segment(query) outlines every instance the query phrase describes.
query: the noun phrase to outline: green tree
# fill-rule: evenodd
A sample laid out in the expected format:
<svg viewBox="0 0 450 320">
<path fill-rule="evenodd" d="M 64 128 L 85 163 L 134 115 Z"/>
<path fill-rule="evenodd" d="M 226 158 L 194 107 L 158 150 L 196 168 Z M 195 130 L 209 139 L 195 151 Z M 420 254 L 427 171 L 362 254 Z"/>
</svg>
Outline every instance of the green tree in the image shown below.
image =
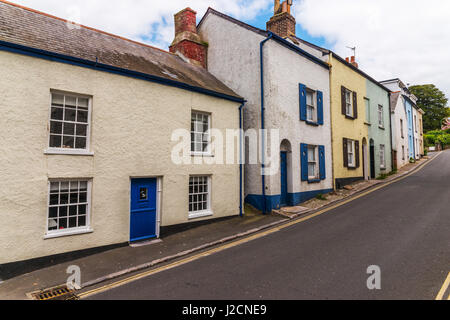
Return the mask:
<svg viewBox="0 0 450 320">
<path fill-rule="evenodd" d="M 422 109 L 425 113 L 423 117 L 423 127 L 425 131 L 440 129 L 442 124 L 442 120 L 447 117 L 449 111 L 447 108 L 448 99 L 446 98 L 445 94 L 434 85 L 432 83 L 427 85 L 417 85 L 409 87 L 409 89 L 418 99 L 417 103 L 418 107 Z"/>
</svg>

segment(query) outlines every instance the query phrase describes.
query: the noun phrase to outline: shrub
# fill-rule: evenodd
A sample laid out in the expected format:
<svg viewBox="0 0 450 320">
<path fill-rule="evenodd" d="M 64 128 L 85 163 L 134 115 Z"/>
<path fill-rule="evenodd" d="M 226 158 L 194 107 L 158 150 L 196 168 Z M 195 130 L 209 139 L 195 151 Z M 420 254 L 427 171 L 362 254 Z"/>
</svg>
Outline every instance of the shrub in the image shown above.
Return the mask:
<svg viewBox="0 0 450 320">
<path fill-rule="evenodd" d="M 319 194 L 317 195 L 316 196 L 317 201 L 318 200 L 321 200 L 324 201 L 328 199 L 322 194 Z"/>
</svg>

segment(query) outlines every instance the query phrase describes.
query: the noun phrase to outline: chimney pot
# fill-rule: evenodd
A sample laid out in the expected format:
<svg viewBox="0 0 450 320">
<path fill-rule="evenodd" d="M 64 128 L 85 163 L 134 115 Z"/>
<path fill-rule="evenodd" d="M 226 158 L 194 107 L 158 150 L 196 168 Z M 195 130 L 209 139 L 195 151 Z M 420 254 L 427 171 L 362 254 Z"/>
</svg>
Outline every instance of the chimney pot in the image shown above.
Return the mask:
<svg viewBox="0 0 450 320">
<path fill-rule="evenodd" d="M 296 21 L 294 17 L 290 14 L 291 10 L 292 2 L 291 0 L 285 0 L 280 6 L 280 0 L 275 0 L 274 9 L 274 14 L 267 23 L 267 30 L 272 32 L 283 38 L 286 38 L 290 36 L 295 36 L 296 32 L 295 27 L 296 29 Z"/>
</svg>

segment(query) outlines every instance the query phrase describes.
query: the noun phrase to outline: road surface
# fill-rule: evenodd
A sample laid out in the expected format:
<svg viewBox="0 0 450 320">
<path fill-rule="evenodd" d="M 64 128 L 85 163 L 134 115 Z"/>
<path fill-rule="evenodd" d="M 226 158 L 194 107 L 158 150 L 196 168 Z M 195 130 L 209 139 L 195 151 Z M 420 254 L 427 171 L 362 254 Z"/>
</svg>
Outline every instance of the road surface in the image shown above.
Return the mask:
<svg viewBox="0 0 450 320">
<path fill-rule="evenodd" d="M 440 155 L 421 170 L 406 178 L 321 215 L 271 234 L 239 245 L 191 262 L 89 297 L 87 299 L 180 299 L 185 300 L 210 299 L 231 300 L 266 299 L 434 299 L 441 288 L 450 270 L 450 149 Z M 367 283 L 369 266 L 378 266 L 381 272 L 380 281 L 381 289 L 368 290 Z"/>
</svg>

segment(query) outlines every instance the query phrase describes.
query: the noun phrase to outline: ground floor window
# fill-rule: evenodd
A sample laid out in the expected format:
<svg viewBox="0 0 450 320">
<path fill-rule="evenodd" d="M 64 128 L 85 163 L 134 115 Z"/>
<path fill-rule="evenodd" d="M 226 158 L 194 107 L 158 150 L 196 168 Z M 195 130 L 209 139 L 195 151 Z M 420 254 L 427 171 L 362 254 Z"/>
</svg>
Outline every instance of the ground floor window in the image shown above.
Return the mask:
<svg viewBox="0 0 450 320">
<path fill-rule="evenodd" d="M 380 145 L 380 166 L 381 168 L 385 168 L 386 167 L 385 158 L 385 145 Z"/>
<path fill-rule="evenodd" d="M 402 160 L 405 160 L 405 148 L 406 147 L 402 146 Z"/>
<path fill-rule="evenodd" d="M 317 146 L 308 145 L 308 176 L 309 180 L 318 179 L 318 171 L 317 158 L 318 160 L 317 151 Z"/>
<path fill-rule="evenodd" d="M 210 182 L 211 178 L 208 176 L 191 176 L 189 182 L 189 217 L 192 218 L 205 215 L 211 215 L 210 199 L 211 193 Z"/>
<path fill-rule="evenodd" d="M 348 167 L 356 167 L 355 154 L 355 141 L 353 140 L 348 140 L 347 145 L 348 163 Z"/>
<path fill-rule="evenodd" d="M 65 180 L 61 181 L 49 181 L 49 190 L 48 223 L 47 229 L 49 233 L 65 232 L 67 230 L 74 230 L 80 228 L 85 228 L 89 227 L 90 193 L 91 185 L 91 181 L 87 180 Z"/>
</svg>

